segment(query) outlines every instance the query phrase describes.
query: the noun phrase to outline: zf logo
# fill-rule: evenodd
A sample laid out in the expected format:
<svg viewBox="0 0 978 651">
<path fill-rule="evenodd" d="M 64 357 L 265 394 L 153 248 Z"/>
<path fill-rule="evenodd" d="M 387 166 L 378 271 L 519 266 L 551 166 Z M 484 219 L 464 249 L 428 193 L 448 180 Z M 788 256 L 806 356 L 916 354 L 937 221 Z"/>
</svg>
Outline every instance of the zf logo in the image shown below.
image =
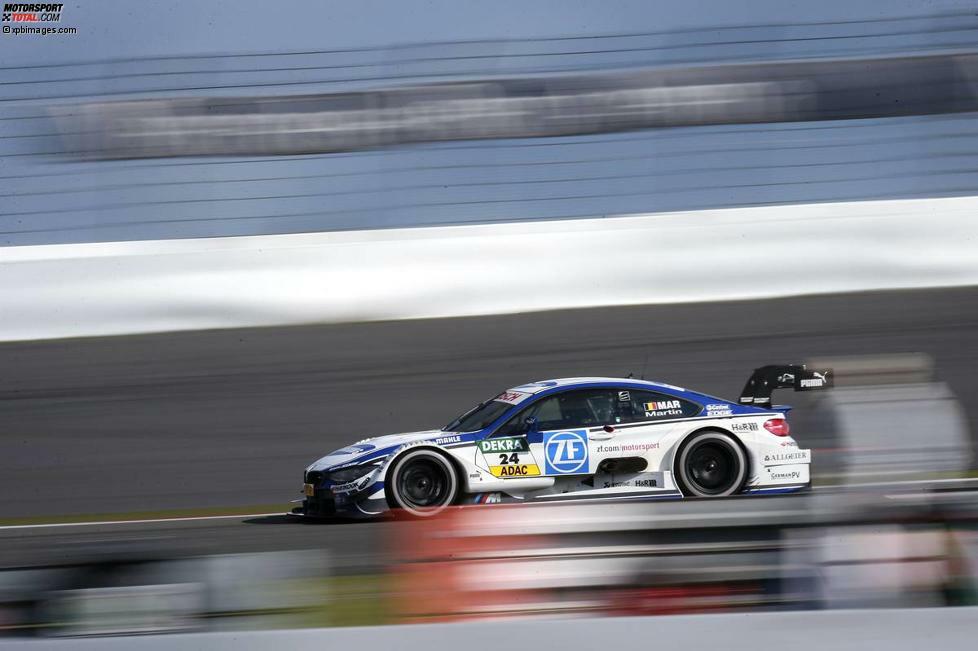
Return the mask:
<svg viewBox="0 0 978 651">
<path fill-rule="evenodd" d="M 589 460 L 587 435 L 585 430 L 547 432 L 544 443 L 546 464 L 546 474 L 587 474 L 589 470 Z"/>
</svg>

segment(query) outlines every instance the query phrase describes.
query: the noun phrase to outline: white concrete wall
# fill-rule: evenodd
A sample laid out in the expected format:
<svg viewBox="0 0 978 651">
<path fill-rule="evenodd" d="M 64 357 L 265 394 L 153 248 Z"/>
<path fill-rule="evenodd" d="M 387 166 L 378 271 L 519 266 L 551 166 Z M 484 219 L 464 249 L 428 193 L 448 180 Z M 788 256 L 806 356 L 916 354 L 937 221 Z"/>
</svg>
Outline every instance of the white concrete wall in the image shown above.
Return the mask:
<svg viewBox="0 0 978 651">
<path fill-rule="evenodd" d="M 597 219 L 285 235 L 15 247 L 0 248 L 0 340 L 21 340 L 197 329 L 475 315 L 613 305 L 727 300 L 880 289 L 955 286 L 978 284 L 978 197 L 757 207 Z"/>
</svg>

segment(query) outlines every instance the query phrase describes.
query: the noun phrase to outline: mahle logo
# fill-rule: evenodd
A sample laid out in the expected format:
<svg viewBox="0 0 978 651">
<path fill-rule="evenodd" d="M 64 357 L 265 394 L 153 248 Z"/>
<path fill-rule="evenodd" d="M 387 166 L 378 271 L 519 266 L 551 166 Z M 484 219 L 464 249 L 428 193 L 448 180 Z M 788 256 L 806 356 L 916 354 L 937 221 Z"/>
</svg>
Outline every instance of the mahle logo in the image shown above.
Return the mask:
<svg viewBox="0 0 978 651">
<path fill-rule="evenodd" d="M 504 452 L 528 452 L 529 448 L 526 439 L 521 437 L 515 437 L 513 438 L 499 438 L 483 440 L 479 442 L 479 448 L 483 453 Z"/>
</svg>

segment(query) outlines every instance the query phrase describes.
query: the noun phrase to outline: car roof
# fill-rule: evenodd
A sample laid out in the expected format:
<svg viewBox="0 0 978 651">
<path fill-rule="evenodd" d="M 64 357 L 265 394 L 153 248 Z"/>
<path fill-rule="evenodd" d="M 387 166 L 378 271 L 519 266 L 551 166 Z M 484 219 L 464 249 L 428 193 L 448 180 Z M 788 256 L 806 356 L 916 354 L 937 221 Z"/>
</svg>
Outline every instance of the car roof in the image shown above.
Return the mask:
<svg viewBox="0 0 978 651">
<path fill-rule="evenodd" d="M 762 409 L 740 405 L 734 401 L 691 390 L 674 385 L 648 380 L 632 378 L 588 377 L 572 377 L 537 381 L 513 387 L 508 391 L 519 392 L 526 394 L 539 394 L 547 391 L 568 388 L 583 388 L 603 386 L 608 386 L 640 390 L 645 389 L 670 394 L 676 397 L 684 398 L 702 403 L 721 402 L 737 407 L 738 411 L 763 411 Z"/>
<path fill-rule="evenodd" d="M 595 377 L 570 377 L 536 381 L 510 388 L 510 391 L 517 391 L 525 393 L 537 393 L 553 388 L 579 386 L 591 386 L 597 384 L 627 385 L 631 386 L 646 385 L 651 389 L 660 388 L 666 388 L 675 391 L 687 392 L 687 390 L 681 387 L 653 381 L 630 378 Z"/>
</svg>

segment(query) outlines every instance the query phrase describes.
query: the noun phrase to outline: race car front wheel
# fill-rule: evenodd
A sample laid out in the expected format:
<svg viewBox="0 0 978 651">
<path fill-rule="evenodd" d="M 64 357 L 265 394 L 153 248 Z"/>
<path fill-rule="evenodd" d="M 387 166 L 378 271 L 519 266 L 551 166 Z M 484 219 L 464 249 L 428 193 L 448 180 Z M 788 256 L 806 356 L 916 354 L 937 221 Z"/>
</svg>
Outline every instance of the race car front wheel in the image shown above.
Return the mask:
<svg viewBox="0 0 978 651">
<path fill-rule="evenodd" d="M 455 502 L 459 492 L 459 481 L 457 473 L 451 462 L 444 455 L 432 450 L 422 449 L 406 453 L 395 462 L 389 474 L 385 488 L 389 505 L 392 509 L 399 509 L 404 513 L 418 517 L 428 517 L 434 515 Z"/>
<path fill-rule="evenodd" d="M 742 448 L 727 434 L 717 431 L 705 431 L 694 435 L 683 443 L 676 456 L 674 470 L 675 475 L 682 491 L 687 497 L 720 497 L 734 494 L 741 489 L 746 479 L 747 469 L 747 458 Z"/>
</svg>

